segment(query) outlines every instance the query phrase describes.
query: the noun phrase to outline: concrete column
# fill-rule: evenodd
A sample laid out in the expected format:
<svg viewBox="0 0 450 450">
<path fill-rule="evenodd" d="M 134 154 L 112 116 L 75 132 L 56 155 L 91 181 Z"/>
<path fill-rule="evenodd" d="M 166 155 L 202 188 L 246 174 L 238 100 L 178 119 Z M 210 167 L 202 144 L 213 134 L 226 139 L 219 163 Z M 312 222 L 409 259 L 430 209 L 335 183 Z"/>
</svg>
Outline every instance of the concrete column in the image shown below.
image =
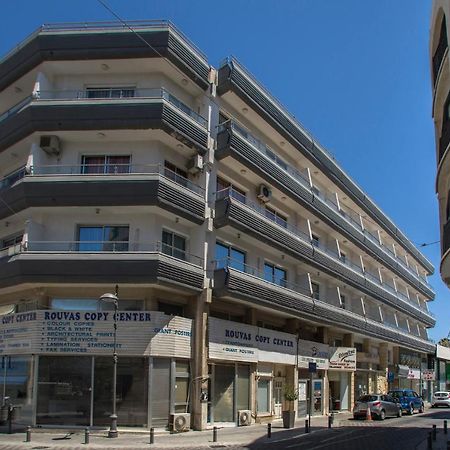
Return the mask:
<svg viewBox="0 0 450 450">
<path fill-rule="evenodd" d="M 317 330 L 318 339 L 321 343 L 328 344 L 329 340 L 328 328 L 324 327 L 318 327 Z"/>
<path fill-rule="evenodd" d="M 250 325 L 256 326 L 257 322 L 257 312 L 255 308 L 250 308 L 246 309 L 246 323 Z"/>
<path fill-rule="evenodd" d="M 348 382 L 349 386 L 348 401 L 348 405 L 349 411 L 352 411 L 355 399 L 354 394 L 355 372 L 350 372 L 349 374 L 349 378 Z M 343 336 L 343 345 L 347 347 L 354 347 L 354 336 L 352 333 L 348 333 Z"/>
</svg>

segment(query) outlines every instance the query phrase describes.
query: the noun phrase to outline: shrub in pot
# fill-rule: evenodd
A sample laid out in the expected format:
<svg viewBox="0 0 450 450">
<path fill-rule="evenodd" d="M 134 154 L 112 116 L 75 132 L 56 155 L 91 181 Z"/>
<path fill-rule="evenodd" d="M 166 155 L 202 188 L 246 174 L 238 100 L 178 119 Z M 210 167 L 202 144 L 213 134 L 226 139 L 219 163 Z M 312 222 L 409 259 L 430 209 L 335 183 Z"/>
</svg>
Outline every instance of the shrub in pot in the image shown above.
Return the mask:
<svg viewBox="0 0 450 450">
<path fill-rule="evenodd" d="M 295 421 L 295 412 L 294 407 L 295 403 L 298 399 L 298 389 L 291 385 L 286 385 L 284 391 L 284 396 L 286 409 L 282 411 L 283 425 L 284 428 L 293 428 Z"/>
</svg>

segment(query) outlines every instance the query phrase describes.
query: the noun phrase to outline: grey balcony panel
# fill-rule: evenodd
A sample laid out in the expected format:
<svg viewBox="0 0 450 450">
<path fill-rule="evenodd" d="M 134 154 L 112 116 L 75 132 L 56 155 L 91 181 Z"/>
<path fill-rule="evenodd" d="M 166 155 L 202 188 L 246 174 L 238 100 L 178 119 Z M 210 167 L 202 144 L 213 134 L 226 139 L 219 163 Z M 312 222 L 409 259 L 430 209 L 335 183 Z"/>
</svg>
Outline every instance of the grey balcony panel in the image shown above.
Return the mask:
<svg viewBox="0 0 450 450">
<path fill-rule="evenodd" d="M 30 207 L 67 206 L 118 206 L 151 205 L 158 206 L 183 217 L 195 223 L 203 223 L 204 219 L 205 203 L 200 196 L 190 194 L 183 186 L 178 187 L 173 183 L 163 178 L 151 180 L 134 180 L 115 179 L 116 175 L 109 175 L 96 180 L 85 180 L 83 176 L 74 177 L 68 176 L 66 180 L 55 180 L 50 177 L 45 181 L 36 177 L 27 177 L 5 191 L 1 194 L 4 201 L 0 203 L 0 219 L 10 216 L 12 211 L 17 212 Z"/>
<path fill-rule="evenodd" d="M 120 102 L 101 103 L 93 101 L 89 104 L 77 102 L 47 103 L 31 102 L 28 106 L 0 122 L 0 152 L 36 131 L 56 132 L 60 130 L 71 130 L 80 131 L 104 129 L 162 129 L 166 132 L 190 147 L 194 147 L 204 154 L 207 146 L 207 131 L 199 126 L 195 126 L 182 113 L 171 107 L 164 104 L 163 99 L 147 102 L 128 100 Z"/>
<path fill-rule="evenodd" d="M 319 301 L 314 301 L 309 297 L 264 281 L 253 276 L 229 268 L 215 271 L 214 280 L 214 296 L 218 298 L 227 297 L 240 299 L 260 306 L 271 307 L 298 317 L 312 320 L 318 323 L 339 326 L 345 329 L 362 333 L 378 338 L 387 339 L 392 342 L 412 348 L 431 352 L 435 345 L 419 339 L 415 339 L 384 325 L 371 320 L 341 308 Z"/>
<path fill-rule="evenodd" d="M 203 58 L 199 58 L 178 35 L 169 30 L 157 31 L 145 31 L 139 30 L 139 34 L 151 45 L 147 45 L 140 38 L 130 31 L 112 32 L 91 32 L 87 29 L 78 33 L 38 34 L 25 45 L 0 63 L 0 91 L 8 86 L 44 61 L 95 60 L 141 58 L 166 58 L 174 64 L 204 90 L 209 86 L 208 80 L 209 66 Z"/>
<path fill-rule="evenodd" d="M 126 254 L 64 253 L 23 253 L 10 258 L 4 258 L 0 260 L 0 288 L 29 283 L 114 283 L 151 284 L 160 284 L 180 286 L 191 291 L 201 291 L 203 284 L 203 273 L 202 268 L 165 255 L 156 253 L 144 255 Z"/>
<path fill-rule="evenodd" d="M 248 73 L 244 77 L 245 69 L 233 58 L 231 62 L 227 62 L 220 67 L 218 73 L 218 94 L 222 95 L 231 91 L 248 104 L 298 149 L 341 188 L 357 202 L 367 212 L 377 218 L 381 224 L 413 254 L 431 274 L 434 270 L 433 265 L 424 257 L 395 225 L 366 195 L 325 151 L 315 143 L 313 139 L 286 110 L 283 106 L 277 105 L 277 101 L 269 94 L 265 94 L 264 90 L 254 78 Z"/>
<path fill-rule="evenodd" d="M 254 237 L 260 241 L 265 242 L 285 253 L 289 254 L 295 258 L 299 258 L 317 269 L 326 273 L 383 302 L 414 317 L 427 325 L 434 326 L 436 320 L 423 311 L 419 310 L 408 303 L 400 301 L 395 295 L 367 279 L 362 272 L 358 272 L 337 260 L 337 255 L 333 256 L 313 246 L 308 242 L 297 237 L 287 229 L 278 226 L 263 218 L 255 211 L 236 200 L 228 197 L 216 201 L 216 212 L 214 222 L 215 227 L 219 228 L 228 225 Z"/>
<path fill-rule="evenodd" d="M 341 214 L 338 210 L 331 206 L 318 196 L 313 194 L 309 189 L 291 177 L 276 164 L 256 150 L 242 137 L 231 128 L 226 128 L 218 134 L 218 148 L 215 158 L 220 160 L 228 156 L 232 157 L 245 165 L 285 193 L 301 203 L 306 208 L 318 216 L 333 228 L 337 230 L 357 244 L 361 249 L 370 253 L 377 259 L 381 260 L 395 272 L 406 279 L 423 294 L 430 298 L 434 298 L 434 292 L 426 285 L 413 277 L 406 269 L 396 262 L 394 256 L 389 255 L 364 235 L 363 231 L 351 225 Z"/>
</svg>

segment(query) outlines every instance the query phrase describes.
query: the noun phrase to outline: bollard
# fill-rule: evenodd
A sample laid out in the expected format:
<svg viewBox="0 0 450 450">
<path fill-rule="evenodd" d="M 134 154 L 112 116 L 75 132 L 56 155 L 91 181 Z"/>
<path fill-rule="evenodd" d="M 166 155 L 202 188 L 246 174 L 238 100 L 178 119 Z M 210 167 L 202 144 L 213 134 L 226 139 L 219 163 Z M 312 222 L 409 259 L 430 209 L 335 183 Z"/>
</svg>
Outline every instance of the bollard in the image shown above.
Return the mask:
<svg viewBox="0 0 450 450">
<path fill-rule="evenodd" d="M 267 428 L 267 437 L 270 438 L 271 438 L 272 434 L 272 424 L 270 423 L 268 423 Z"/>
<path fill-rule="evenodd" d="M 432 433 L 430 432 L 428 433 L 427 444 L 427 450 L 432 450 Z"/>
<path fill-rule="evenodd" d="M 308 420 L 307 418 L 305 421 L 305 433 L 309 433 L 309 429 Z"/>
<path fill-rule="evenodd" d="M 332 426 L 333 420 L 331 415 L 329 415 L 328 418 L 328 427 L 329 429 L 333 427 Z"/>
<path fill-rule="evenodd" d="M 150 444 L 154 444 L 154 428 L 150 428 L 150 438 L 149 442 Z"/>
<path fill-rule="evenodd" d="M 436 430 L 436 425 L 434 425 L 436 424 L 432 425 L 432 437 L 433 441 L 436 441 L 436 434 L 437 428 Z"/>
<path fill-rule="evenodd" d="M 87 427 L 85 428 L 84 439 L 84 444 L 89 444 L 89 436 L 90 438 L 89 432 L 89 428 Z"/>
<path fill-rule="evenodd" d="M 217 427 L 214 426 L 213 429 L 213 442 L 217 442 L 217 429 L 218 431 Z"/>
<path fill-rule="evenodd" d="M 13 411 L 13 407 L 10 405 L 8 405 L 8 434 L 12 434 L 12 423 Z"/>
<path fill-rule="evenodd" d="M 31 442 L 31 427 L 29 426 L 27 426 L 26 433 L 26 442 Z"/>
<path fill-rule="evenodd" d="M 447 420 L 444 420 L 444 434 L 447 434 Z"/>
</svg>

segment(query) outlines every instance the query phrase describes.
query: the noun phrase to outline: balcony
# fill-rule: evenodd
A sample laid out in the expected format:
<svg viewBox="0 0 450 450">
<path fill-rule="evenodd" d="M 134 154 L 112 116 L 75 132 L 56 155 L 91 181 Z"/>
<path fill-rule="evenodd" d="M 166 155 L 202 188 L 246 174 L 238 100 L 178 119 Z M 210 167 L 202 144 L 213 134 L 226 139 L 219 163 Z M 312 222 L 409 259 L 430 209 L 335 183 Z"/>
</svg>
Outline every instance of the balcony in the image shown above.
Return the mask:
<svg viewBox="0 0 450 450">
<path fill-rule="evenodd" d="M 29 241 L 3 251 L 0 261 L 0 289 L 26 283 L 69 283 L 82 284 L 86 283 L 157 284 L 180 288 L 194 292 L 202 291 L 203 285 L 203 259 L 171 247 L 163 243 L 138 243 L 110 241 L 105 242 L 83 241 L 52 241 Z"/>
<path fill-rule="evenodd" d="M 257 81 L 255 77 L 234 58 L 227 58 L 220 66 L 219 71 L 218 94 L 223 95 L 232 92 L 251 107 L 259 114 L 294 146 L 331 179 L 361 207 L 377 220 L 398 241 L 402 243 L 408 250 L 431 274 L 435 268 L 414 246 L 407 238 L 364 192 L 344 171 L 337 163 L 332 155 L 319 145 L 298 121 L 272 94 Z"/>
<path fill-rule="evenodd" d="M 433 84 L 436 89 L 436 84 L 441 67 L 446 54 L 448 49 L 448 45 L 446 25 L 445 16 L 444 17 L 441 24 L 441 28 L 440 32 L 439 41 L 432 59 L 433 75 Z"/>
<path fill-rule="evenodd" d="M 0 59 L 0 91 L 45 61 L 62 61 L 120 59 L 125 60 L 133 58 L 165 58 L 176 66 L 201 88 L 206 90 L 209 85 L 208 78 L 210 67 L 204 54 L 169 21 L 156 21 L 127 21 L 134 31 L 117 22 L 67 23 L 43 25 L 30 35 L 21 43 Z M 133 33 L 138 31 L 141 40 Z"/>
<path fill-rule="evenodd" d="M 0 181 L 0 192 L 4 201 L 0 206 L 0 219 L 11 215 L 11 208 L 16 212 L 29 207 L 50 206 L 111 206 L 154 205 L 179 215 L 195 223 L 203 223 L 205 211 L 204 189 L 161 165 L 114 164 L 116 165 L 88 165 L 66 166 L 57 165 L 39 166 L 32 166 L 27 169 L 22 168 Z"/>
<path fill-rule="evenodd" d="M 300 318 L 312 320 L 316 323 L 342 327 L 342 328 L 392 342 L 412 349 L 427 352 L 433 352 L 434 344 L 424 339 L 408 334 L 397 328 L 368 318 L 331 304 L 315 299 L 301 287 L 286 282 L 283 286 L 264 280 L 263 275 L 253 268 L 248 267 L 242 268 L 234 268 L 226 264 L 220 264 L 214 275 L 214 297 L 221 298 L 238 299 L 262 307 L 274 309 Z"/>
<path fill-rule="evenodd" d="M 82 131 L 86 130 L 131 129 L 161 129 L 190 148 L 194 148 L 202 154 L 206 153 L 208 137 L 206 120 L 164 89 L 158 88 L 133 89 L 133 95 L 104 97 L 104 90 L 98 90 L 98 97 L 92 97 L 88 91 L 41 91 L 32 96 L 26 98 L 7 111 L 0 115 L 0 151 L 4 150 L 10 146 L 36 131 L 53 132 L 64 130 L 75 130 Z"/>
<path fill-rule="evenodd" d="M 265 214 L 264 208 L 232 194 L 229 188 L 216 194 L 216 212 L 214 223 L 216 228 L 228 225 L 254 237 L 259 241 L 264 242 L 295 258 L 304 260 L 308 264 L 352 286 L 362 292 L 382 301 L 397 310 L 401 310 L 430 326 L 434 326 L 435 320 L 429 311 L 421 308 L 417 302 L 413 302 L 407 297 L 396 291 L 394 287 L 388 283 L 382 283 L 379 278 L 362 269 L 360 265 L 354 264 L 347 260 L 343 261 L 337 253 L 320 243 L 313 242 L 307 234 L 287 223 L 283 226 L 277 223 Z"/>
<path fill-rule="evenodd" d="M 272 149 L 253 136 L 246 129 L 232 121 L 227 121 L 219 126 L 218 143 L 218 149 L 215 157 L 220 160 L 230 156 L 245 165 L 268 181 L 289 196 L 320 217 L 330 226 L 336 229 L 365 251 L 369 253 L 377 260 L 381 258 L 390 269 L 405 279 L 426 296 L 430 298 L 434 298 L 434 292 L 425 280 L 419 277 L 417 273 L 409 267 L 390 250 L 381 244 L 378 238 L 362 227 L 360 217 L 355 213 L 347 209 L 339 209 L 334 199 L 327 196 L 311 185 L 306 174 L 294 168 L 278 157 Z"/>
</svg>

